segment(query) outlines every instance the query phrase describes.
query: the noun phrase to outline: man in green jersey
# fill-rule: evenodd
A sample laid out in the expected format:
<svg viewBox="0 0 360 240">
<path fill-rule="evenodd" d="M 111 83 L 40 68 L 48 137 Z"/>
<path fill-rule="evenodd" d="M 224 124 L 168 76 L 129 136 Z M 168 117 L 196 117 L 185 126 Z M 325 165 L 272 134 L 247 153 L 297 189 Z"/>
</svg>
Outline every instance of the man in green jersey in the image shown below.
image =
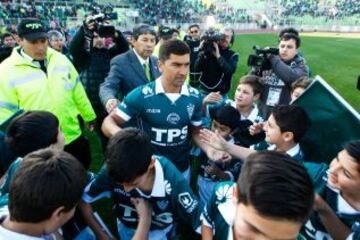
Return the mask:
<svg viewBox="0 0 360 240">
<path fill-rule="evenodd" d="M 121 130 L 120 126 L 131 118 L 136 117 L 141 120 L 140 127 L 150 136 L 153 149 L 155 154 L 163 155 L 173 162 L 176 167 L 181 171 L 186 179 L 190 179 L 189 155 L 191 144 L 190 139 L 194 140 L 197 145 L 202 145 L 199 140 L 197 131 L 201 126 L 201 118 L 202 100 L 198 91 L 184 83 L 189 69 L 190 60 L 189 55 L 190 51 L 188 46 L 184 42 L 177 40 L 169 40 L 162 45 L 160 49 L 159 60 L 159 68 L 162 74 L 159 78 L 154 81 L 135 89 L 126 96 L 124 100 L 104 121 L 102 128 L 105 135 L 109 137 Z"/>
</svg>

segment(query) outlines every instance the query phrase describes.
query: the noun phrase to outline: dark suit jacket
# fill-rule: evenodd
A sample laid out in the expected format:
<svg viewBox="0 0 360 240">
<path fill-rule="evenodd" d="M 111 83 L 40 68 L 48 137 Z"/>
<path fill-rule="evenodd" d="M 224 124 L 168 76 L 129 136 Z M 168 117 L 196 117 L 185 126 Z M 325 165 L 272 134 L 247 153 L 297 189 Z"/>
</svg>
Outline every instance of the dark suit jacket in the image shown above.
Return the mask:
<svg viewBox="0 0 360 240">
<path fill-rule="evenodd" d="M 127 95 L 130 91 L 139 86 L 148 83 L 145 72 L 143 67 L 139 61 L 133 49 L 130 50 L 112 59 L 110 64 L 111 66 L 109 73 L 105 80 L 100 86 L 99 94 L 102 102 L 105 106 L 107 101 L 110 99 L 119 97 L 119 93 L 123 97 Z M 156 79 L 160 76 L 160 72 L 157 66 L 157 57 L 151 56 L 149 60 L 150 69 L 151 73 L 152 81 Z"/>
</svg>

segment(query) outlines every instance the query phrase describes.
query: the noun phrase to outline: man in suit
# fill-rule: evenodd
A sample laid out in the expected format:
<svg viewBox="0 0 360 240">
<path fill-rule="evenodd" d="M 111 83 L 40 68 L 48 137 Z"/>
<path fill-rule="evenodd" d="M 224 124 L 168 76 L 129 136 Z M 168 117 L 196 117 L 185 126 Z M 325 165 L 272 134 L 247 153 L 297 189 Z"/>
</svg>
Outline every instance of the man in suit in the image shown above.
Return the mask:
<svg viewBox="0 0 360 240">
<path fill-rule="evenodd" d="M 118 95 L 125 96 L 133 89 L 154 80 L 160 76 L 160 73 L 157 66 L 157 58 L 152 56 L 153 51 L 156 43 L 156 32 L 151 26 L 145 24 L 134 27 L 133 34 L 133 48 L 126 52 L 112 59 L 110 71 L 105 81 L 101 84 L 99 93 L 100 98 L 108 113 L 109 113 L 119 104 Z"/>
</svg>

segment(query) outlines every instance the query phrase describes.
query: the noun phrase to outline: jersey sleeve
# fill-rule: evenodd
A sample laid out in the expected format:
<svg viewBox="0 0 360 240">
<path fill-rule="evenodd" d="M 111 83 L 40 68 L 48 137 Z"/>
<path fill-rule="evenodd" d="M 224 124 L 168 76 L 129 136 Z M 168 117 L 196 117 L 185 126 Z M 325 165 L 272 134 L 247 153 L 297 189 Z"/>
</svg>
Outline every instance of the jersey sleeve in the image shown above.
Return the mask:
<svg viewBox="0 0 360 240">
<path fill-rule="evenodd" d="M 143 108 L 143 100 L 144 100 L 141 93 L 141 89 L 144 87 L 142 86 L 135 89 L 129 93 L 118 107 L 116 111 L 116 114 L 124 120 L 127 121 L 131 119 L 133 117 L 140 114 Z"/>
<path fill-rule="evenodd" d="M 202 99 L 200 95 L 194 97 L 195 101 L 193 102 L 195 103 L 192 117 L 191 118 L 191 125 L 195 127 L 200 127 L 202 124 Z M 190 108 L 189 105 L 187 110 L 189 111 L 192 110 L 188 108 Z M 194 91 L 193 89 L 192 91 Z"/>
<path fill-rule="evenodd" d="M 113 187 L 113 183 L 112 182 L 109 178 L 105 166 L 103 166 L 100 171 L 98 175 L 91 180 L 85 188 L 82 198 L 83 201 L 87 203 L 91 203 L 103 198 L 110 198 L 111 196 L 111 191 Z"/>
<path fill-rule="evenodd" d="M 187 182 L 183 176 L 175 167 L 176 166 L 171 166 L 173 174 L 172 191 L 171 195 L 172 203 L 175 214 L 185 222 L 189 224 L 196 232 L 200 233 L 200 216 L 202 209 L 197 197 L 195 195 Z"/>
<path fill-rule="evenodd" d="M 215 230 L 214 219 L 214 213 L 216 208 L 216 204 L 215 202 L 216 200 L 215 187 L 210 197 L 204 208 L 200 218 L 203 225 L 204 225 L 214 230 Z"/>
</svg>

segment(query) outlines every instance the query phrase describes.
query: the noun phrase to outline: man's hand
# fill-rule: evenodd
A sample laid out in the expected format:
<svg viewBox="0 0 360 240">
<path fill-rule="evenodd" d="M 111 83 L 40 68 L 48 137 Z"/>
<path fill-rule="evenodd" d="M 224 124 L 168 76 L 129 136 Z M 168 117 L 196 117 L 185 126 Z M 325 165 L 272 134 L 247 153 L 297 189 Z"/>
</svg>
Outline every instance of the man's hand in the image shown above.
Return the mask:
<svg viewBox="0 0 360 240">
<path fill-rule="evenodd" d="M 210 103 L 215 103 L 220 102 L 224 99 L 223 98 L 219 91 L 217 92 L 212 92 L 207 95 L 203 100 L 203 104 L 206 105 Z"/>
<path fill-rule="evenodd" d="M 119 104 L 119 103 L 118 99 L 109 99 L 106 103 L 106 111 L 110 114 Z"/>
<path fill-rule="evenodd" d="M 220 54 L 219 47 L 217 43 L 213 42 L 213 44 L 215 51 L 213 51 L 213 54 L 217 59 L 220 58 L 221 55 Z"/>
</svg>

